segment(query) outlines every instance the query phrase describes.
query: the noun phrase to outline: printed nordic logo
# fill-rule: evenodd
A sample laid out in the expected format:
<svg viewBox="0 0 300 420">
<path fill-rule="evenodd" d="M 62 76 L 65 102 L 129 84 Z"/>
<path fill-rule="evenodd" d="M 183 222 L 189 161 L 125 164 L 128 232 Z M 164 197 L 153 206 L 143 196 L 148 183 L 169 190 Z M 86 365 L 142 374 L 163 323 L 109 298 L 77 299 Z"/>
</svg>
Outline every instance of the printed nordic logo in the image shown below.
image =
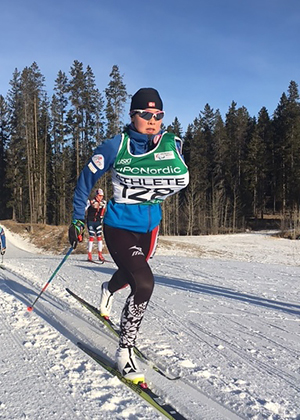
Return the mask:
<svg viewBox="0 0 300 420">
<path fill-rule="evenodd" d="M 118 168 L 118 171 L 121 173 L 135 175 L 168 175 L 173 174 L 178 175 L 176 174 L 181 174 L 181 168 L 179 167 L 174 167 L 170 166 L 159 168 L 153 168 L 133 167 L 125 166 L 122 168 Z"/>
</svg>

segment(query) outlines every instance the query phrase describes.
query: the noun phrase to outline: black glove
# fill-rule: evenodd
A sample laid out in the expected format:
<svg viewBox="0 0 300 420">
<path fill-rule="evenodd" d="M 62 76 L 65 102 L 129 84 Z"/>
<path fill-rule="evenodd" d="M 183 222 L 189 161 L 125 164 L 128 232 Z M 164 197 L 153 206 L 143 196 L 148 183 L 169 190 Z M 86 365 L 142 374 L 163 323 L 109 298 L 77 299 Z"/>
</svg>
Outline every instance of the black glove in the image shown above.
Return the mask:
<svg viewBox="0 0 300 420">
<path fill-rule="evenodd" d="M 2 248 L 1 251 L 1 255 L 4 255 L 6 251 L 6 248 Z"/>
<path fill-rule="evenodd" d="M 84 231 L 85 225 L 83 220 L 80 220 L 77 219 L 73 220 L 69 228 L 69 241 L 71 245 L 75 250 L 76 247 L 78 242 L 82 242 L 83 238 Z"/>
</svg>

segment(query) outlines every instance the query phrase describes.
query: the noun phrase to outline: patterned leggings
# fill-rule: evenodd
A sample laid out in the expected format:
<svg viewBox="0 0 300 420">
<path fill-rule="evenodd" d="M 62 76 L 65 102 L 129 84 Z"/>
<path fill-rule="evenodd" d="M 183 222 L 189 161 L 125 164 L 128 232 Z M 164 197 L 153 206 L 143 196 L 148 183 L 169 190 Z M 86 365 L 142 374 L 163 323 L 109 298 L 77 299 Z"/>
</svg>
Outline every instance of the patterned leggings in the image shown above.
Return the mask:
<svg viewBox="0 0 300 420">
<path fill-rule="evenodd" d="M 152 231 L 147 233 L 137 233 L 104 225 L 104 233 L 106 244 L 112 257 L 119 268 L 113 275 L 108 286 L 110 292 L 113 293 L 129 284 L 131 288 L 131 292 L 127 299 L 121 315 L 120 347 L 131 347 L 135 345 L 136 336 L 142 320 L 145 311 L 152 294 L 154 286 L 154 278 L 150 267 L 148 261 L 154 253 L 156 247 L 158 234 L 158 227 Z"/>
</svg>

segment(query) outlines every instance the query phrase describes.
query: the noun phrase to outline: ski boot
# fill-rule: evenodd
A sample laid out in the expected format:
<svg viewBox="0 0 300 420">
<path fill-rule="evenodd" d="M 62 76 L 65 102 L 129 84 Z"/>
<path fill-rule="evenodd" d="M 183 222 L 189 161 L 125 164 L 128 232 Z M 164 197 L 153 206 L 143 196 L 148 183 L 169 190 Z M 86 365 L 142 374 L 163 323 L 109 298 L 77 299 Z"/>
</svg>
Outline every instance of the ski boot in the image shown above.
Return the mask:
<svg viewBox="0 0 300 420">
<path fill-rule="evenodd" d="M 116 354 L 116 361 L 117 367 L 119 371 L 125 379 L 136 384 L 144 384 L 145 380 L 144 373 L 140 369 L 136 361 L 135 354 L 133 348 L 129 347 L 124 348 L 118 347 Z"/>
<path fill-rule="evenodd" d="M 101 252 L 99 250 L 98 255 L 98 257 L 99 261 L 103 264 L 105 260 Z"/>
<path fill-rule="evenodd" d="M 101 293 L 100 306 L 99 310 L 101 315 L 102 316 L 106 319 L 109 319 L 113 301 L 113 295 L 108 289 L 108 282 L 104 282 L 101 287 Z"/>
</svg>

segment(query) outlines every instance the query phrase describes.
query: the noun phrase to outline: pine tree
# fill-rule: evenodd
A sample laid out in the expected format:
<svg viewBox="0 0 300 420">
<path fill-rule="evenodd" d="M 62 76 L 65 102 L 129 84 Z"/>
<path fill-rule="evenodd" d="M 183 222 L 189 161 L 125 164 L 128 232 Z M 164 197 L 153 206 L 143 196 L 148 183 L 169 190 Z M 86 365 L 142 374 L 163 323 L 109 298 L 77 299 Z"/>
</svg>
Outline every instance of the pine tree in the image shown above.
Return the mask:
<svg viewBox="0 0 300 420">
<path fill-rule="evenodd" d="M 50 130 L 50 123 L 49 102 L 46 92 L 41 100 L 40 111 L 40 123 L 38 128 L 39 132 L 38 134 L 41 139 L 41 143 L 43 142 L 41 154 L 42 171 L 43 175 L 42 178 L 40 196 L 41 194 L 41 222 L 53 224 L 53 210 L 51 204 L 51 199 L 50 194 L 51 188 L 53 184 L 53 174 L 52 170 L 53 166 L 52 159 L 53 159 L 51 143 Z"/>
<path fill-rule="evenodd" d="M 110 74 L 111 79 L 108 86 L 105 90 L 106 100 L 107 102 L 105 111 L 106 113 L 107 124 L 106 137 L 110 138 L 118 133 L 122 130 L 124 126 L 123 117 L 125 104 L 128 97 L 126 86 L 123 81 L 123 76 L 121 76 L 118 66 L 114 65 Z"/>
<path fill-rule="evenodd" d="M 299 219 L 300 191 L 299 181 L 300 173 L 300 109 L 298 85 L 293 81 L 291 81 L 288 89 L 288 93 L 287 138 L 289 146 L 289 153 L 288 160 L 289 170 L 287 174 L 287 181 L 288 185 L 287 190 L 287 197 L 290 210 L 292 214 L 295 213 L 292 217 L 297 220 Z"/>
<path fill-rule="evenodd" d="M 68 191 L 70 187 L 69 180 L 71 177 L 71 162 L 69 162 L 69 158 L 66 133 L 68 129 L 66 121 L 68 102 L 67 94 L 68 92 L 68 80 L 66 74 L 63 72 L 59 71 L 55 81 L 54 92 L 51 103 L 51 129 L 52 151 L 52 162 L 53 184 L 50 188 L 49 194 L 50 204 L 53 207 L 52 210 L 53 223 L 58 224 L 68 223 L 69 219 L 68 215 L 71 210 L 68 197 L 69 196 Z"/>
<path fill-rule="evenodd" d="M 199 141 L 198 148 L 200 168 L 199 172 L 201 181 L 200 186 L 202 191 L 201 196 L 201 221 L 199 221 L 200 231 L 207 233 L 210 229 L 210 218 L 212 207 L 211 208 L 212 200 L 212 173 L 213 151 L 213 141 L 215 121 L 215 111 L 207 104 L 206 104 L 203 111 L 200 112 L 199 127 Z"/>
<path fill-rule="evenodd" d="M 48 129 L 45 118 L 45 110 L 48 105 L 45 101 L 46 94 L 44 88 L 44 78 L 35 62 L 30 67 L 26 67 L 21 74 L 16 68 L 11 83 L 11 88 L 8 93 L 8 104 L 10 116 L 9 129 L 10 139 L 8 149 L 8 183 L 12 193 L 12 199 L 10 203 L 13 209 L 12 218 L 21 221 L 26 221 L 30 220 L 31 224 L 41 222 L 45 223 L 46 218 L 45 211 L 43 190 L 45 187 L 45 183 L 47 171 L 45 169 L 45 147 Z"/>
<path fill-rule="evenodd" d="M 24 151 L 26 147 L 25 140 L 25 133 L 23 121 L 24 119 L 24 115 L 21 82 L 21 75 L 19 71 L 15 69 L 10 85 L 11 87 L 8 92 L 7 99 L 9 114 L 9 143 L 7 151 L 8 160 L 7 173 L 7 185 L 10 189 L 11 196 L 8 205 L 12 210 L 12 219 L 14 220 L 25 221 L 25 210 L 23 207 L 23 192 L 25 188 L 26 172 L 26 162 L 24 158 Z"/>
<path fill-rule="evenodd" d="M 169 198 L 163 202 L 163 208 L 162 233 L 166 235 L 179 235 L 180 223 L 180 213 L 181 215 L 180 208 L 181 202 L 180 197 L 181 199 L 182 191 L 181 193 L 173 195 Z M 177 117 L 176 116 L 172 124 L 168 126 L 166 131 L 170 132 L 174 134 L 181 139 L 183 131 L 182 127 Z"/>
<path fill-rule="evenodd" d="M 83 127 L 84 123 L 84 104 L 85 86 L 86 82 L 85 77 L 85 73 L 83 67 L 83 63 L 75 60 L 70 70 L 71 79 L 70 79 L 68 88 L 70 104 L 70 108 L 67 115 L 68 130 L 72 143 L 72 148 L 74 164 L 74 169 L 72 175 L 72 179 L 75 185 L 76 180 L 79 176 L 83 163 L 84 159 L 82 155 L 83 141 L 84 131 Z"/>
<path fill-rule="evenodd" d="M 173 133 L 180 138 L 184 137 L 183 136 L 183 130 L 182 126 L 177 117 L 176 116 L 172 124 L 168 126 L 166 131 Z M 163 127 L 162 128 L 163 130 Z"/>
<path fill-rule="evenodd" d="M 46 145 L 45 140 L 48 128 L 45 122 L 43 115 L 45 107 L 43 105 L 46 95 L 44 88 L 44 78 L 35 62 L 29 68 L 27 67 L 22 71 L 21 78 L 21 84 L 23 101 L 26 149 L 27 178 L 27 182 L 29 202 L 29 215 L 32 229 L 34 223 L 45 223 L 45 218 L 43 202 L 44 197 L 43 192 L 43 188 L 45 188 L 45 178 L 46 174 L 45 167 L 45 149 Z"/>
<path fill-rule="evenodd" d="M 207 162 L 205 152 L 203 155 L 203 139 L 200 126 L 200 118 L 195 118 L 193 125 L 189 125 L 187 132 L 184 138 L 184 155 L 186 163 L 189 168 L 190 176 L 190 181 L 185 193 L 185 206 L 188 223 L 187 228 L 187 234 L 190 235 L 199 234 L 203 226 L 202 220 L 203 218 L 203 207 L 201 201 L 204 193 L 203 182 L 205 182 L 205 177 L 203 177 L 203 170 L 205 173 L 206 164 Z"/>
<path fill-rule="evenodd" d="M 275 192 L 274 190 L 275 211 L 281 210 L 280 211 L 284 218 L 287 212 L 287 180 L 289 155 L 288 128 L 288 100 L 287 96 L 284 92 L 280 99 L 280 101 L 274 113 L 273 121 L 274 135 L 274 154 L 275 180 Z"/>
<path fill-rule="evenodd" d="M 9 124 L 8 115 L 8 107 L 4 97 L 0 94 L 0 181 L 1 185 L 0 204 L 0 219 L 4 219 L 8 217 L 9 213 L 7 203 L 9 196 L 9 191 L 8 186 L 6 181 L 7 165 L 7 156 L 8 134 L 8 122 Z"/>
<path fill-rule="evenodd" d="M 106 120 L 107 125 L 106 128 L 106 137 L 110 138 L 119 133 L 123 131 L 124 127 L 123 116 L 124 112 L 125 104 L 128 98 L 128 95 L 126 90 L 126 86 L 123 81 L 123 75 L 121 75 L 118 66 L 114 65 L 110 74 L 111 79 L 108 86 L 105 90 L 106 104 L 105 110 Z M 102 177 L 102 187 L 104 191 L 106 197 L 110 197 L 112 194 L 112 187 L 111 180 L 107 173 Z"/>
<path fill-rule="evenodd" d="M 245 187 L 244 182 L 245 179 L 243 169 L 247 144 L 249 141 L 249 132 L 251 121 L 249 114 L 245 107 L 237 108 L 237 104 L 233 101 L 226 116 L 225 124 L 227 141 L 225 157 L 225 178 L 227 194 L 230 199 L 231 209 L 230 207 L 231 225 L 232 231 L 235 232 L 237 228 L 242 227 L 244 222 L 243 196 Z"/>
<path fill-rule="evenodd" d="M 85 90 L 83 98 L 84 116 L 84 132 L 83 155 L 86 159 L 90 156 L 94 148 L 103 140 L 104 128 L 104 118 L 103 113 L 104 101 L 101 94 L 97 88 L 95 81 L 95 77 L 91 68 L 88 65 L 85 74 Z"/>
<path fill-rule="evenodd" d="M 272 124 L 267 110 L 264 106 L 259 112 L 254 134 L 257 138 L 257 154 L 256 158 L 257 162 L 254 162 L 257 172 L 256 195 L 256 204 L 254 199 L 253 202 L 253 214 L 258 216 L 260 212 L 260 217 L 262 218 L 268 207 L 272 209 L 273 205 L 272 194 L 275 172 L 273 154 L 273 139 Z"/>
<path fill-rule="evenodd" d="M 227 138 L 224 123 L 219 110 L 217 110 L 214 115 L 214 123 L 212 128 L 213 134 L 211 138 L 210 153 L 210 169 L 209 173 L 210 189 L 210 210 L 208 214 L 210 221 L 210 227 L 211 225 L 210 233 L 217 234 L 221 231 L 223 233 L 228 226 L 227 212 L 228 206 L 228 201 L 226 196 L 225 181 L 224 175 L 225 173 L 225 161 Z"/>
<path fill-rule="evenodd" d="M 259 127 L 260 126 L 256 125 L 253 135 L 249 143 L 247 153 L 247 158 L 245 162 L 245 177 L 248 183 L 248 188 L 251 193 L 252 210 L 252 214 L 257 218 L 259 213 L 263 216 L 264 208 L 264 197 L 263 190 L 264 192 L 266 173 L 266 169 L 264 160 L 266 155 L 266 146 L 264 140 L 261 136 L 259 132 Z"/>
<path fill-rule="evenodd" d="M 71 78 L 68 89 L 70 101 L 71 105 L 67 115 L 68 133 L 72 142 L 73 148 L 75 166 L 75 170 L 72 175 L 73 182 L 75 183 L 83 166 L 91 154 L 97 143 L 99 143 L 103 137 L 103 99 L 99 91 L 96 87 L 94 75 L 89 65 L 85 72 L 82 63 L 78 61 L 74 61 L 73 65 L 70 72 Z"/>
<path fill-rule="evenodd" d="M 298 86 L 294 81 L 291 81 L 288 90 L 288 94 L 283 94 L 279 104 L 274 115 L 274 121 L 276 133 L 277 155 L 277 160 L 280 166 L 278 182 L 280 186 L 279 195 L 281 199 L 281 207 L 284 225 L 281 228 L 292 227 L 287 225 L 286 220 L 293 220 L 293 227 L 298 226 L 299 215 L 300 193 L 299 181 L 300 171 L 300 110 Z"/>
</svg>

